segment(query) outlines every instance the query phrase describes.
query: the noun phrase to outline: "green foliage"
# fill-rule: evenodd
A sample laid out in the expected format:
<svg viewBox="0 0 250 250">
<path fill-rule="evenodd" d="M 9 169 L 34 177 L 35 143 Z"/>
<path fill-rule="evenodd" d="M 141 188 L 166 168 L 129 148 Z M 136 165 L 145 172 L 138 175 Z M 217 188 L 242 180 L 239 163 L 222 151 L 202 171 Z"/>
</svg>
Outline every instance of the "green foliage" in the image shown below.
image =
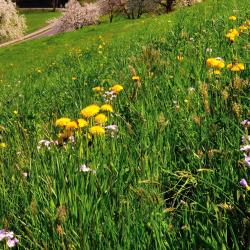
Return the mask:
<svg viewBox="0 0 250 250">
<path fill-rule="evenodd" d="M 245 249 L 249 248 L 249 194 L 238 185 L 241 178 L 250 179 L 249 170 L 241 164 L 240 139 L 244 132 L 240 121 L 249 118 L 249 37 L 247 33 L 241 34 L 232 45 L 224 36 L 231 27 L 237 27 L 246 20 L 249 14 L 247 10 L 248 1 L 212 0 L 166 15 L 132 21 L 121 20 L 110 25 L 104 24 L 73 32 L 5 48 L 0 50 L 1 74 L 0 110 L 1 124 L 0 141 L 8 146 L 0 149 L 0 219 L 0 225 L 14 231 L 20 237 L 19 249 L 26 249 Z M 57 138 L 58 131 L 54 124 L 56 119 L 61 117 L 78 118 L 81 108 L 96 102 L 101 103 L 101 98 L 93 93 L 92 88 L 96 86 L 109 87 L 116 83 L 122 84 L 124 88 L 113 104 L 115 113 L 109 120 L 119 128 L 118 137 L 97 138 L 87 145 L 86 138 L 78 138 L 75 145 L 37 149 L 38 142 L 43 139 L 53 140 Z M 227 64 L 236 60 L 245 64 L 245 70 L 236 74 L 224 68 L 220 76 L 210 75 L 206 63 L 207 58 L 221 56 Z M 79 172 L 79 168 L 83 163 L 96 170 L 96 174 Z M 141 77 L 140 84 L 136 84 L 131 78 L 135 74 Z M 233 22 L 227 18 L 233 14 L 239 18 Z"/>
</svg>

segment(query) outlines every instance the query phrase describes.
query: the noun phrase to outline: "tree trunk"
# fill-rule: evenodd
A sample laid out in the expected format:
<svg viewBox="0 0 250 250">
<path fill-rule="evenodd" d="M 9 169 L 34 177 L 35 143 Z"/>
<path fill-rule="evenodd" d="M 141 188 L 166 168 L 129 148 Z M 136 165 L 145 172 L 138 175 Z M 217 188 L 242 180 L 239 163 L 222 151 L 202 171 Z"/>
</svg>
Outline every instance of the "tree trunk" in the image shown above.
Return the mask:
<svg viewBox="0 0 250 250">
<path fill-rule="evenodd" d="M 111 11 L 109 15 L 109 20 L 111 24 L 113 20 L 113 11 Z"/>
<path fill-rule="evenodd" d="M 173 4 L 175 0 L 167 0 L 166 9 L 167 13 L 172 11 L 173 5 Z"/>
<path fill-rule="evenodd" d="M 58 4 L 58 0 L 53 0 L 52 5 L 53 3 L 53 12 L 57 11 L 56 10 L 56 8 Z"/>
<path fill-rule="evenodd" d="M 132 19 L 135 19 L 134 15 L 134 11 L 132 9 L 131 17 L 132 15 Z"/>
</svg>

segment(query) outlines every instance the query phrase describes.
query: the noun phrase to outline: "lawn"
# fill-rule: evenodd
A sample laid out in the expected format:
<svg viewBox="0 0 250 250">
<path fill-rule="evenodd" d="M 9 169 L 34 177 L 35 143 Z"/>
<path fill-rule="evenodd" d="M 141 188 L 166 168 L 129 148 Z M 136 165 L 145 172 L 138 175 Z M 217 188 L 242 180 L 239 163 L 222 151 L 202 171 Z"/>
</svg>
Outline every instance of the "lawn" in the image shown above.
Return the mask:
<svg viewBox="0 0 250 250">
<path fill-rule="evenodd" d="M 250 182 L 250 172 L 247 159 L 249 139 L 250 116 L 249 65 L 249 21 L 248 0 L 208 0 L 200 4 L 165 15 L 144 18 L 140 20 L 118 20 L 111 24 L 105 23 L 72 32 L 28 42 L 0 49 L 0 178 L 0 227 L 13 232 L 21 249 L 250 249 L 249 235 L 250 223 L 249 214 L 250 200 L 249 187 L 245 182 L 239 183 L 242 178 Z M 230 39 L 225 36 L 233 27 L 237 30 Z M 230 20 L 228 16 L 236 16 L 236 20 Z M 7 241 L 1 241 L 1 246 L 5 247 Z"/>
<path fill-rule="evenodd" d="M 24 15 L 26 19 L 27 28 L 26 33 L 31 33 L 47 25 L 47 22 L 52 19 L 60 16 L 61 14 L 60 12 L 56 11 L 57 12 L 47 11 L 43 11 L 33 10 L 35 11 L 29 10 L 20 10 L 20 13 Z"/>
</svg>

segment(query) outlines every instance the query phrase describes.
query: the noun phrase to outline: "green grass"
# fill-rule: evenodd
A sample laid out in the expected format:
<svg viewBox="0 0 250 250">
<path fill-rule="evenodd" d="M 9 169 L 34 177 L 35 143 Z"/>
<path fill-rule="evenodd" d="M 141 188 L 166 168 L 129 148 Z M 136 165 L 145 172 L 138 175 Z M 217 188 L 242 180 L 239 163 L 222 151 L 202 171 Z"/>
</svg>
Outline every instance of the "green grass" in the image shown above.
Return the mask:
<svg viewBox="0 0 250 250">
<path fill-rule="evenodd" d="M 47 23 L 49 20 L 60 16 L 61 14 L 60 12 L 44 11 L 37 11 L 23 10 L 19 12 L 24 15 L 26 19 L 26 23 L 27 27 L 26 34 L 31 33 L 47 25 Z"/>
<path fill-rule="evenodd" d="M 250 180 L 249 170 L 241 162 L 244 157 L 240 149 L 242 135 L 247 132 L 239 122 L 249 118 L 250 97 L 249 86 L 249 36 L 247 32 L 242 34 L 230 45 L 224 34 L 232 27 L 237 27 L 249 17 L 247 0 L 238 1 L 228 0 L 209 0 L 201 4 L 165 15 L 133 21 L 120 20 L 111 25 L 106 23 L 76 31 L 0 49 L 1 77 L 0 108 L 1 142 L 8 146 L 0 149 L 0 219 L 0 228 L 12 229 L 20 240 L 19 249 L 249 249 L 249 194 L 239 184 L 241 177 Z M 68 142 L 63 146 L 52 145 L 50 149 L 36 149 L 41 139 L 57 140 L 61 128 L 55 127 L 56 119 L 62 117 L 79 118 L 81 109 L 93 103 L 103 104 L 103 96 L 93 93 L 92 88 L 99 85 L 107 89 L 116 83 L 122 84 L 125 88 L 112 103 L 114 111 L 106 124 L 116 124 L 119 129 L 117 136 L 94 137 L 91 141 L 86 135 L 87 129 L 75 133 L 76 144 Z M 207 58 L 220 56 L 228 63 L 237 60 L 245 64 L 245 71 L 234 73 L 225 68 L 220 76 L 210 75 L 206 63 Z M 96 170 L 96 174 L 79 172 L 79 167 L 83 164 Z M 142 80 L 137 84 L 131 80 L 135 70 Z M 239 18 L 234 23 L 227 18 L 233 13 Z M 178 55 L 184 56 L 182 61 L 177 60 Z M 28 178 L 22 175 L 28 172 Z"/>
</svg>

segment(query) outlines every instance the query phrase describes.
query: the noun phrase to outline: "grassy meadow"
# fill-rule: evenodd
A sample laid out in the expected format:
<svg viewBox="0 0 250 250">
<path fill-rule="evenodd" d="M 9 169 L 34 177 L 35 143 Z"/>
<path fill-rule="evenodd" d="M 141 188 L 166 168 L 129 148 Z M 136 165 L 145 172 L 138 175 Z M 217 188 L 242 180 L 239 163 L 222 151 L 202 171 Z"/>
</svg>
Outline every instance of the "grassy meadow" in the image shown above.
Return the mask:
<svg viewBox="0 0 250 250">
<path fill-rule="evenodd" d="M 31 33 L 47 25 L 47 22 L 50 20 L 60 16 L 61 14 L 60 12 L 56 11 L 56 12 L 44 10 L 20 10 L 20 14 L 24 15 L 26 19 L 26 23 L 27 27 L 26 34 Z"/>
<path fill-rule="evenodd" d="M 0 227 L 13 232 L 18 240 L 18 249 L 221 249 L 250 249 L 250 195 L 247 184 L 243 188 L 239 183 L 243 177 L 250 182 L 250 171 L 244 162 L 244 153 L 240 150 L 240 146 L 249 144 L 248 128 L 240 123 L 244 120 L 250 120 L 249 43 L 249 21 L 248 0 L 207 0 L 202 3 L 164 15 L 134 20 L 118 20 L 111 24 L 105 23 L 72 32 L 28 42 L 0 49 Z M 229 36 L 225 36 L 233 27 L 239 32 Z M 0 248 L 7 249 L 6 241 L 1 241 Z M 230 20 L 229 16 L 236 16 L 236 20 Z M 97 118 L 98 112 L 106 115 Z M 243 135 L 246 139 L 244 143 L 240 142 Z M 65 118 L 72 119 L 70 124 Z"/>
</svg>

